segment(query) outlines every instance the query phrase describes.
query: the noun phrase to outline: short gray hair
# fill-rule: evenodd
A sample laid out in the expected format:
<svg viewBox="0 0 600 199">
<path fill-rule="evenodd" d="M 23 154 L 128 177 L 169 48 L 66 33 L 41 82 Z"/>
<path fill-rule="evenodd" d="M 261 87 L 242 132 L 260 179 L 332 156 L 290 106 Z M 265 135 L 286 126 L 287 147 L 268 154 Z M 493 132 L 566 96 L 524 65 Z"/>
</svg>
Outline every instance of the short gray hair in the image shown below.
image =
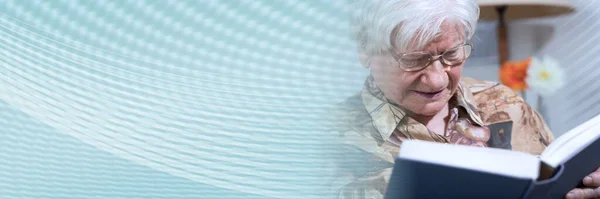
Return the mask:
<svg viewBox="0 0 600 199">
<path fill-rule="evenodd" d="M 351 23 L 353 36 L 359 51 L 368 55 L 374 55 L 381 54 L 393 49 L 403 52 L 415 49 L 409 49 L 411 42 L 416 42 L 416 48 L 422 48 L 428 43 L 434 40 L 441 32 L 441 25 L 448 20 L 453 20 L 453 23 L 461 24 L 465 33 L 466 39 L 471 39 L 475 31 L 478 18 L 479 18 L 479 8 L 475 0 L 358 0 L 352 5 L 351 15 L 352 19 Z"/>
</svg>

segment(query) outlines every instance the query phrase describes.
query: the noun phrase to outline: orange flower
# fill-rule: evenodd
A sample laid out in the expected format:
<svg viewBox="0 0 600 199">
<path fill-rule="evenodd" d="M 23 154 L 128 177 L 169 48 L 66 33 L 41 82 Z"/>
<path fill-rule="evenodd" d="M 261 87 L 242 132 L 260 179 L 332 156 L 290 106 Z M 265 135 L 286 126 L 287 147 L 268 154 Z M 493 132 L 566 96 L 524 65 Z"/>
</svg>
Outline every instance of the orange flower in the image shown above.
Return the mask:
<svg viewBox="0 0 600 199">
<path fill-rule="evenodd" d="M 532 59 L 531 57 L 521 61 L 508 61 L 501 66 L 500 71 L 500 79 L 501 83 L 511 88 L 516 91 L 524 91 L 527 87 L 526 79 L 527 75 L 527 71 Z"/>
</svg>

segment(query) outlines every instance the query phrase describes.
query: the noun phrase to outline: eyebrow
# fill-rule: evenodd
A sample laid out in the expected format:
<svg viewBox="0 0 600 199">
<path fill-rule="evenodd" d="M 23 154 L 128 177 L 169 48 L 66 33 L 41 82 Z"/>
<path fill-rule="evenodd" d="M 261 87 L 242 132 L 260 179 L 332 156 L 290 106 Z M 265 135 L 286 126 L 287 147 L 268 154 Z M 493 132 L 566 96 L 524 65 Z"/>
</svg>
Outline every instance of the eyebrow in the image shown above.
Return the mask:
<svg viewBox="0 0 600 199">
<path fill-rule="evenodd" d="M 461 42 L 455 42 L 457 43 L 452 46 L 453 47 L 448 48 L 441 52 L 436 54 L 435 55 L 440 55 L 446 52 L 451 49 L 458 47 L 461 45 L 468 43 L 465 41 Z M 432 53 L 428 51 L 411 51 L 413 52 L 408 52 L 403 54 L 412 53 L 421 53 L 433 55 L 435 54 Z"/>
<path fill-rule="evenodd" d="M 393 56 L 398 56 L 403 54 L 414 53 L 423 53 L 432 55 L 433 54 L 428 51 L 424 51 L 423 50 L 419 51 L 412 51 L 401 53 L 403 52 L 397 52 L 393 53 L 396 54 Z M 459 40 L 458 42 L 454 42 L 456 43 L 451 47 L 442 52 L 437 54 L 438 55 L 442 54 L 448 50 L 459 46 L 465 44 L 469 43 L 468 42 L 467 40 L 461 41 Z"/>
</svg>

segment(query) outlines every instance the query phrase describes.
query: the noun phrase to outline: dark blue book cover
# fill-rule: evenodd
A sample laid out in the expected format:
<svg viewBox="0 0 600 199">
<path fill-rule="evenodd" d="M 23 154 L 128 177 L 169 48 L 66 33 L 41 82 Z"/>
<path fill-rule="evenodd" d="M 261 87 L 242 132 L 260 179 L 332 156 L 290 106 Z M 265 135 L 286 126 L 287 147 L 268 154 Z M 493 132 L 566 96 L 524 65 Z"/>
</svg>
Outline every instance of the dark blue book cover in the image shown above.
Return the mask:
<svg viewBox="0 0 600 199">
<path fill-rule="evenodd" d="M 386 199 L 432 198 L 481 198 L 492 199 L 496 198 L 500 199 L 521 198 L 527 190 L 532 182 L 532 179 L 521 179 L 490 173 L 447 166 L 397 158 L 386 193 Z"/>
<path fill-rule="evenodd" d="M 512 177 L 507 175 L 450 166 L 411 159 L 397 158 L 386 192 L 385 199 L 432 198 L 484 198 L 491 199 L 495 198 L 510 199 L 562 199 L 571 189 L 581 186 L 581 180 L 600 166 L 600 138 L 596 136 L 575 153 L 556 168 L 552 168 L 541 160 L 540 176 L 544 176 L 537 179 Z M 596 128 L 587 128 L 591 130 Z"/>
</svg>

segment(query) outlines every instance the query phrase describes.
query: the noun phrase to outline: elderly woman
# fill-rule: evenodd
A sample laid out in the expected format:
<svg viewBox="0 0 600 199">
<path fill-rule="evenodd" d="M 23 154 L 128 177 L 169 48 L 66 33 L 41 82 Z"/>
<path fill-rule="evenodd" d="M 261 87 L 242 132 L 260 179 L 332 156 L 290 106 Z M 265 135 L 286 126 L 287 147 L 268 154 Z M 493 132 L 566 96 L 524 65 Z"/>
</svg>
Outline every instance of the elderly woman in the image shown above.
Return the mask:
<svg viewBox="0 0 600 199">
<path fill-rule="evenodd" d="M 518 95 L 510 89 L 497 83 L 477 80 L 460 76 L 463 66 L 473 49 L 471 41 L 479 15 L 479 9 L 475 0 L 367 0 L 357 3 L 353 27 L 361 64 L 371 70 L 362 91 L 350 98 L 342 105 L 338 116 L 344 120 L 340 135 L 343 151 L 337 165 L 340 173 L 334 186 L 338 198 L 383 198 L 395 159 L 404 140 L 415 139 L 445 143 L 501 148 L 539 155 L 554 138 L 541 116 Z M 567 194 L 567 198 L 591 198 L 600 197 L 600 172 L 596 172 L 582 180 L 586 187 L 578 188 Z M 503 131 L 491 132 L 491 125 L 513 126 Z"/>
</svg>

